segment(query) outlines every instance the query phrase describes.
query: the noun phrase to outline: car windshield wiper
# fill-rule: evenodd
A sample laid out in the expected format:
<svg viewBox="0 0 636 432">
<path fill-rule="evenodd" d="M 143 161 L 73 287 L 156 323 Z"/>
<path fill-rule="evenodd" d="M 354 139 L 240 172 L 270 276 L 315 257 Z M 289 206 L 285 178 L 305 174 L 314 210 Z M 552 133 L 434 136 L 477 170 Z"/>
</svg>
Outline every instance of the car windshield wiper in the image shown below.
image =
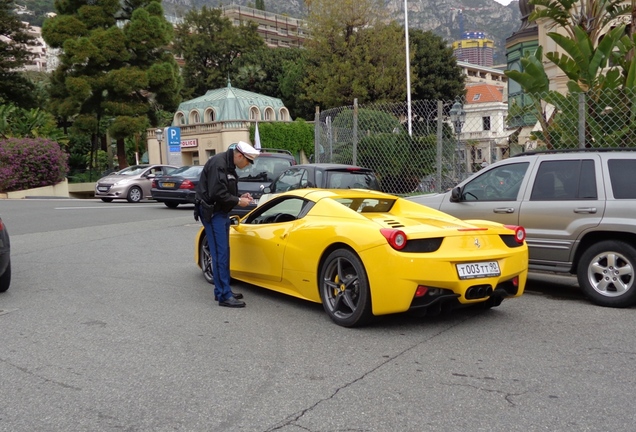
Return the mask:
<svg viewBox="0 0 636 432">
<path fill-rule="evenodd" d="M 268 175 L 266 171 L 264 171 L 260 173 L 255 175 L 251 175 L 251 174 L 245 177 L 239 177 L 239 180 L 244 181 L 262 180 L 266 180 L 268 179 Z"/>
</svg>

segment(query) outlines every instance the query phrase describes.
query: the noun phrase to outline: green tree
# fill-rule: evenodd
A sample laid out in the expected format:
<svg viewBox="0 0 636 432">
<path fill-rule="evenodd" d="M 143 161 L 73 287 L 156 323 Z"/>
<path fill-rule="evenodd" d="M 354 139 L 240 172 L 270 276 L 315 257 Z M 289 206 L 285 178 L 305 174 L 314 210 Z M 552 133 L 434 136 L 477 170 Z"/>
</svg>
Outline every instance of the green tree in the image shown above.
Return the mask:
<svg viewBox="0 0 636 432">
<path fill-rule="evenodd" d="M 411 62 L 412 72 L 414 76 L 412 88 L 412 98 L 418 100 L 453 100 L 464 94 L 465 90 L 464 76 L 453 54 L 452 48 L 448 46 L 445 40 L 429 31 L 424 31 L 417 29 L 409 29 L 409 37 L 413 58 Z"/>
<path fill-rule="evenodd" d="M 222 16 L 220 9 L 211 9 L 204 6 L 201 10 L 191 10 L 185 15 L 183 23 L 176 27 L 174 46 L 175 52 L 184 58 L 185 64 L 181 72 L 184 78 L 183 97 L 187 99 L 205 94 L 208 90 L 223 87 L 227 81 L 238 74 L 238 69 L 235 62 L 238 58 L 264 46 L 264 42 L 257 32 L 257 24 L 243 22 L 238 26 L 233 26 L 231 21 L 227 18 Z"/>
<path fill-rule="evenodd" d="M 35 45 L 35 39 L 27 33 L 26 28 L 18 17 L 13 13 L 14 5 L 14 0 L 0 0 L 0 103 L 12 103 L 24 107 L 34 107 L 35 103 L 32 97 L 34 86 L 18 69 L 25 65 L 32 58 L 28 48 Z"/>
<path fill-rule="evenodd" d="M 274 97 L 280 98 L 288 109 L 293 118 L 313 119 L 315 105 L 303 97 L 302 83 L 305 73 L 306 50 L 293 48 L 272 48 L 264 47 L 245 54 L 237 60 L 238 74 L 232 80 L 233 85 L 242 89 Z"/>
<path fill-rule="evenodd" d="M 167 48 L 172 39 L 172 26 L 165 20 L 162 7 L 157 1 L 132 0 L 121 3 L 117 0 L 104 0 L 97 3 L 91 0 L 60 0 L 55 3 L 58 15 L 44 22 L 42 33 L 45 40 L 52 48 L 61 48 L 60 64 L 51 76 L 51 111 L 63 121 L 72 121 L 74 129 L 93 135 L 94 151 L 100 145 L 104 145 L 104 125 L 117 141 L 117 153 L 120 167 L 127 166 L 125 138 L 142 131 L 150 125 L 158 126 L 158 114 L 160 110 L 174 110 L 178 106 L 181 83 L 177 62 Z"/>
<path fill-rule="evenodd" d="M 309 6 L 312 39 L 307 40 L 308 56 L 304 82 L 305 97 L 325 108 L 351 104 L 356 97 L 360 103 L 370 102 L 404 100 L 406 95 L 404 32 L 402 28 L 395 23 L 385 24 L 383 14 L 386 9 L 381 0 L 345 0 L 338 2 L 326 0 L 313 0 L 305 2 Z"/>
<path fill-rule="evenodd" d="M 535 21 L 544 18 L 551 20 L 550 28 L 562 28 L 570 39 L 576 39 L 576 27 L 588 35 L 593 44 L 597 43 L 606 26 L 618 17 L 631 12 L 631 7 L 624 4 L 624 0 L 529 0 L 530 4 L 537 6 L 528 17 L 528 21 Z"/>
</svg>

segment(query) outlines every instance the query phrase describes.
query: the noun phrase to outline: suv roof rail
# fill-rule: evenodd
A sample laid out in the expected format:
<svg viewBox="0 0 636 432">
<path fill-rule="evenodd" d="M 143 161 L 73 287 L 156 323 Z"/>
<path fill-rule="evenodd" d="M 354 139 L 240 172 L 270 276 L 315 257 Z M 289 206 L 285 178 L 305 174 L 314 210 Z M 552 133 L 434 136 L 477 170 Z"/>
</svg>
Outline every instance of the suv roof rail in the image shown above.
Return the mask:
<svg viewBox="0 0 636 432">
<path fill-rule="evenodd" d="M 293 155 L 290 151 L 285 149 L 266 148 L 262 148 L 260 149 L 259 149 L 261 153 L 281 153 L 293 156 Z"/>
<path fill-rule="evenodd" d="M 524 152 L 514 155 L 512 157 L 532 155 L 543 154 L 575 153 L 600 152 L 609 152 L 636 151 L 636 147 L 613 147 L 611 148 L 575 148 L 563 149 L 541 150 L 532 151 Z"/>
</svg>

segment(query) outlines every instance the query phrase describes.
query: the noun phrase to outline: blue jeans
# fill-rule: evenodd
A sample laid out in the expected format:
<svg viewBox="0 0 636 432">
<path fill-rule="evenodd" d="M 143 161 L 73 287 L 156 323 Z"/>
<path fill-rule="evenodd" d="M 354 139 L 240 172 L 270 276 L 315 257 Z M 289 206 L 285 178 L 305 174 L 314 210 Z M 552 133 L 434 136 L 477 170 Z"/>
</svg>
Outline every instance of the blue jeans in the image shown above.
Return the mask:
<svg viewBox="0 0 636 432">
<path fill-rule="evenodd" d="M 229 258 L 229 236 L 230 222 L 228 214 L 223 212 L 215 212 L 212 217 L 209 223 L 202 219 L 208 241 L 211 256 L 214 285 L 214 293 L 219 301 L 224 301 L 231 297 L 232 293 L 230 283 Z"/>
</svg>

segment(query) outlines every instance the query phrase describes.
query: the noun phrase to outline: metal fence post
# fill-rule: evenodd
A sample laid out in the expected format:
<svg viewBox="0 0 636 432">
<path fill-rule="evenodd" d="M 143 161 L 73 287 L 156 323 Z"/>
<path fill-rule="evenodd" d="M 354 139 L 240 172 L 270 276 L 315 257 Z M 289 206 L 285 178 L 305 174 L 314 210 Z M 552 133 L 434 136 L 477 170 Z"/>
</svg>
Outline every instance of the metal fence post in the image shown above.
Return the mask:
<svg viewBox="0 0 636 432">
<path fill-rule="evenodd" d="M 442 181 L 442 171 L 443 137 L 443 103 L 441 100 L 437 100 L 437 125 L 436 142 L 437 146 L 436 171 L 436 186 L 435 190 L 438 192 L 443 192 Z"/>
<path fill-rule="evenodd" d="M 354 99 L 353 122 L 353 135 L 352 164 L 357 166 L 357 158 L 358 136 L 358 99 L 356 98 Z"/>
<path fill-rule="evenodd" d="M 586 113 L 586 102 L 585 93 L 579 93 L 578 98 L 578 134 L 579 148 L 585 148 L 585 139 L 586 117 L 585 119 Z"/>
<path fill-rule="evenodd" d="M 321 127 L 320 118 L 320 109 L 317 105 L 315 109 L 314 128 L 314 155 L 313 162 L 317 163 L 320 162 L 319 157 L 320 159 L 320 151 L 319 153 L 320 145 L 320 131 Z"/>
</svg>

